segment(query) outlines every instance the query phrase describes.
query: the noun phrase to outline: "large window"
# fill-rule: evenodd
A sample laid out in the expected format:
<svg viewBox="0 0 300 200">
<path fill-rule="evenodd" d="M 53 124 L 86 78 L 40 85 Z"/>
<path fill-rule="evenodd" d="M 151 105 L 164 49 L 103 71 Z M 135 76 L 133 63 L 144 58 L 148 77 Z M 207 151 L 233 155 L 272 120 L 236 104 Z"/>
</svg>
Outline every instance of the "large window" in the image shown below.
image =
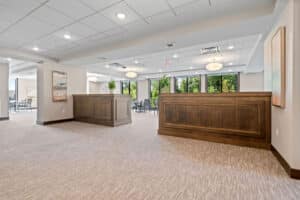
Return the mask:
<svg viewBox="0 0 300 200">
<path fill-rule="evenodd" d="M 137 98 L 137 82 L 135 81 L 130 81 L 130 95 L 132 99 L 132 100 L 136 100 Z"/>
<path fill-rule="evenodd" d="M 200 76 L 195 76 L 191 77 L 188 77 L 188 92 L 191 93 L 199 93 L 201 90 L 201 81 Z"/>
<path fill-rule="evenodd" d="M 130 81 L 122 81 L 121 84 L 121 90 L 123 95 L 129 95 L 130 93 Z"/>
<path fill-rule="evenodd" d="M 160 93 L 169 93 L 170 91 L 170 78 L 164 76 L 163 78 L 159 79 L 150 79 L 150 101 L 152 105 L 155 105 Z"/>
<path fill-rule="evenodd" d="M 130 95 L 132 99 L 132 100 L 136 100 L 137 98 L 137 82 L 135 81 L 122 81 L 121 84 L 121 90 L 122 94 L 126 95 Z"/>
<path fill-rule="evenodd" d="M 175 92 L 178 93 L 199 93 L 201 91 L 200 87 L 200 83 L 201 81 L 200 76 L 192 76 L 190 77 L 176 77 L 175 80 Z"/>
<path fill-rule="evenodd" d="M 207 78 L 207 92 L 210 93 L 222 93 L 231 92 L 238 92 L 239 90 L 239 74 L 226 74 L 222 75 L 208 75 Z"/>
<path fill-rule="evenodd" d="M 175 80 L 175 92 L 178 93 L 186 93 L 187 91 L 187 77 L 176 77 Z"/>
<path fill-rule="evenodd" d="M 158 98 L 160 92 L 159 89 L 159 80 L 155 80 L 151 79 L 150 82 L 150 99 L 152 106 L 155 105 Z"/>
</svg>

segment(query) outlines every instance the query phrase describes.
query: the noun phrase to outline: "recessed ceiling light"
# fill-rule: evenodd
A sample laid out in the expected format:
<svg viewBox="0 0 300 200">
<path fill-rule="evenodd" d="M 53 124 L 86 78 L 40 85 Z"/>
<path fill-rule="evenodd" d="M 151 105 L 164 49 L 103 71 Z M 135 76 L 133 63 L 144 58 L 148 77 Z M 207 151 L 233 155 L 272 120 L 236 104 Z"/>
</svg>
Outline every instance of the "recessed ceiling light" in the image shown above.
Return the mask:
<svg viewBox="0 0 300 200">
<path fill-rule="evenodd" d="M 129 71 L 131 72 L 127 72 L 126 75 L 125 73 L 126 77 L 131 78 L 136 78 L 137 77 L 137 73 L 135 72 Z"/>
<path fill-rule="evenodd" d="M 230 65 L 230 66 L 234 64 L 231 62 L 227 64 Z"/>
<path fill-rule="evenodd" d="M 121 20 L 124 20 L 126 17 L 127 16 L 123 13 L 117 13 L 117 17 Z"/>
<path fill-rule="evenodd" d="M 159 69 L 159 72 L 162 72 L 162 69 Z"/>
<path fill-rule="evenodd" d="M 214 63 L 210 63 L 206 65 L 206 69 L 209 71 L 217 71 L 222 69 L 223 68 L 223 64 L 222 63 L 212 62 Z"/>
<path fill-rule="evenodd" d="M 136 64 L 139 64 L 139 61 L 138 60 L 134 60 L 135 65 Z"/>
<path fill-rule="evenodd" d="M 178 54 L 174 54 L 173 57 L 174 59 L 175 57 L 175 59 L 179 57 Z"/>
<path fill-rule="evenodd" d="M 10 58 L 6 58 L 7 61 L 10 62 L 13 60 Z"/>
<path fill-rule="evenodd" d="M 36 46 L 35 45 L 32 49 L 35 51 L 39 51 L 40 49 Z"/>
<path fill-rule="evenodd" d="M 110 66 L 111 65 L 107 64 L 106 63 L 105 68 L 110 68 Z"/>
<path fill-rule="evenodd" d="M 234 49 L 234 45 L 233 47 L 232 45 L 227 48 L 230 50 Z"/>
<path fill-rule="evenodd" d="M 71 39 L 71 35 L 69 34 L 64 34 L 64 38 L 70 40 Z"/>
</svg>

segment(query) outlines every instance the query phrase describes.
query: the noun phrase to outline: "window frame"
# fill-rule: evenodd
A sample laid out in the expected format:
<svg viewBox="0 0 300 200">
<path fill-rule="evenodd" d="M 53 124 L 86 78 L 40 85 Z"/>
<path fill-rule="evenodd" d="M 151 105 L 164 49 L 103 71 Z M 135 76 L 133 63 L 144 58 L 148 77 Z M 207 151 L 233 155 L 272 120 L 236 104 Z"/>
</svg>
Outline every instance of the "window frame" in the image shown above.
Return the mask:
<svg viewBox="0 0 300 200">
<path fill-rule="evenodd" d="M 237 77 L 237 87 L 236 92 L 240 92 L 240 72 L 236 73 L 232 72 L 234 73 L 227 73 L 215 74 L 211 74 L 211 76 L 220 76 L 221 80 L 221 92 L 219 93 L 226 93 L 224 92 L 223 91 L 223 82 L 222 80 L 223 76 L 230 75 L 236 75 Z M 208 92 L 208 76 L 210 75 L 206 74 L 205 77 L 205 88 L 207 94 Z M 232 93 L 234 93 L 233 91 Z"/>
<path fill-rule="evenodd" d="M 136 80 L 125 80 L 120 82 L 121 88 L 121 94 L 124 95 L 123 89 L 124 91 L 123 82 L 128 82 L 128 91 L 129 91 L 128 95 L 131 96 L 131 82 L 136 82 L 136 99 L 131 99 L 133 100 L 137 100 L 138 98 L 138 81 Z"/>
<path fill-rule="evenodd" d="M 193 93 L 189 91 L 189 82 L 190 78 L 194 77 L 198 77 L 199 79 L 199 87 L 198 85 L 199 92 L 197 93 L 201 93 L 201 75 L 192 75 L 190 76 L 178 76 L 174 77 L 174 93 L 175 93 L 179 94 L 176 89 L 177 89 L 177 79 L 180 78 L 185 78 L 186 82 L 186 91 L 182 93 L 184 94 L 187 93 L 193 94 Z"/>
</svg>

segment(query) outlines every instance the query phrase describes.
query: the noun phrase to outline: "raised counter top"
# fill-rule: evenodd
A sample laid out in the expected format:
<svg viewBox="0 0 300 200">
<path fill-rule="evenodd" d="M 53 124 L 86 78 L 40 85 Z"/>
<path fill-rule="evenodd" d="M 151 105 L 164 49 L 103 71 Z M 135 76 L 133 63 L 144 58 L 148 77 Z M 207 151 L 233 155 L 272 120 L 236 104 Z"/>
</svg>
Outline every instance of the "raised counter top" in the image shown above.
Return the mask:
<svg viewBox="0 0 300 200">
<path fill-rule="evenodd" d="M 74 116 L 75 120 L 85 122 L 104 125 L 111 126 L 117 126 L 125 124 L 131 123 L 131 99 L 129 95 L 111 94 L 73 94 L 74 106 Z"/>
<path fill-rule="evenodd" d="M 237 93 L 206 94 L 161 94 L 159 102 L 159 127 L 158 134 L 184 137 L 225 143 L 246 146 L 256 147 L 269 149 L 271 144 L 271 92 L 241 92 Z"/>
</svg>

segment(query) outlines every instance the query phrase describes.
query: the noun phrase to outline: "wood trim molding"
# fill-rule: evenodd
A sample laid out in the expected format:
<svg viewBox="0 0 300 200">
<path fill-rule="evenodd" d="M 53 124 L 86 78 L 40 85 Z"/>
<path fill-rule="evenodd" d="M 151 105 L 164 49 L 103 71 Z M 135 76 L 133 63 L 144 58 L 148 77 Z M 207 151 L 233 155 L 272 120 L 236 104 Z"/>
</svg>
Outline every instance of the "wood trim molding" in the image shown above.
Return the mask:
<svg viewBox="0 0 300 200">
<path fill-rule="evenodd" d="M 0 117 L 0 121 L 10 120 L 9 119 L 9 117 Z"/>
<path fill-rule="evenodd" d="M 74 118 L 70 118 L 66 119 L 57 120 L 49 121 L 37 121 L 35 122 L 39 125 L 49 125 L 58 123 L 62 123 L 67 122 L 74 121 Z"/>
<path fill-rule="evenodd" d="M 273 154 L 277 159 L 282 166 L 290 177 L 295 179 L 299 179 L 300 181 L 300 169 L 293 169 L 284 158 L 277 150 L 272 144 L 271 146 L 271 150 Z"/>
</svg>

